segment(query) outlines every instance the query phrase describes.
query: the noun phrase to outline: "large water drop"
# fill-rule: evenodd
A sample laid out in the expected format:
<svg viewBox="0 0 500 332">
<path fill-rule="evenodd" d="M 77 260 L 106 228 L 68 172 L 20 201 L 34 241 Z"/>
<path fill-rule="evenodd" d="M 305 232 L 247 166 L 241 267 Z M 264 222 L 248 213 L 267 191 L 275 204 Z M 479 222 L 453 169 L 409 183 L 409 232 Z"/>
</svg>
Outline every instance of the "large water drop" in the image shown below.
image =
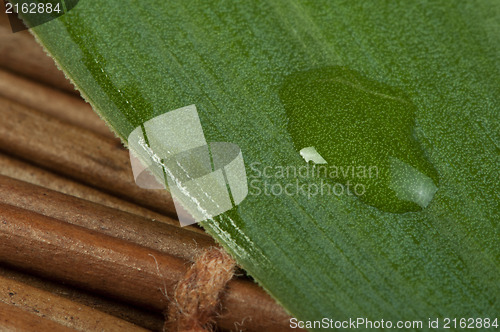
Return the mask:
<svg viewBox="0 0 500 332">
<path fill-rule="evenodd" d="M 363 202 L 387 212 L 401 213 L 420 210 L 429 204 L 438 188 L 438 175 L 432 164 L 428 161 L 420 145 L 414 135 L 416 107 L 401 90 L 367 78 L 356 72 L 342 67 L 328 67 L 291 74 L 287 76 L 280 91 L 280 97 L 289 118 L 288 129 L 297 150 L 308 161 L 319 164 L 315 167 L 329 167 L 324 173 L 330 182 L 362 186 L 365 190 L 358 196 Z"/>
</svg>

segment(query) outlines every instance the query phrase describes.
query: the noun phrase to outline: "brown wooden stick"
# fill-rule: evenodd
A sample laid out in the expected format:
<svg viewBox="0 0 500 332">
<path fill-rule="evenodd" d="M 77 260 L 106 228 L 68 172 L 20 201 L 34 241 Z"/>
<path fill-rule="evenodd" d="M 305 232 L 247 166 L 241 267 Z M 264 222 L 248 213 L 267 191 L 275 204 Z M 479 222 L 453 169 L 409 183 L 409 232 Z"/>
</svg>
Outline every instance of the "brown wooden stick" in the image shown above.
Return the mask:
<svg viewBox="0 0 500 332">
<path fill-rule="evenodd" d="M 71 125 L 19 104 L 0 97 L 0 116 L 3 120 L 0 124 L 0 149 L 24 159 L 118 196 L 168 215 L 175 216 L 175 208 L 170 194 L 165 190 L 145 190 L 138 187 L 134 181 L 128 152 L 115 144 L 114 140 L 108 139 L 84 129 Z"/>
<path fill-rule="evenodd" d="M 79 95 L 72 84 L 66 79 L 62 71 L 59 70 L 52 59 L 48 57 L 42 47 L 36 42 L 31 34 L 27 31 L 12 33 L 4 8 L 4 2 L 0 1 L 1 14 L 0 17 L 0 67 L 4 68 L 24 76 L 68 92 L 74 95 Z"/>
<path fill-rule="evenodd" d="M 32 312 L 39 316 L 69 328 L 81 331 L 114 331 L 119 332 L 123 331 L 140 332 L 144 332 L 147 330 L 113 316 L 104 313 L 100 311 L 72 301 L 17 281 L 1 276 L 0 277 L 0 302 L 28 312 Z M 36 328 L 31 331 L 39 330 Z"/>
<path fill-rule="evenodd" d="M 173 294 L 174 286 L 185 274 L 188 268 L 184 260 L 147 248 L 66 223 L 28 211 L 0 203 L 0 260 L 14 266 L 78 286 L 122 299 L 135 304 L 161 311 L 167 307 L 169 294 Z M 288 317 L 281 307 L 255 284 L 245 281 L 233 280 L 228 283 L 227 292 L 221 298 L 223 313 L 217 319 L 218 326 L 228 329 L 233 329 L 240 324 L 242 329 L 250 331 L 289 331 Z"/>
<path fill-rule="evenodd" d="M 119 144 L 119 140 L 92 109 L 91 106 L 80 98 L 34 82 L 0 69 L 0 95 L 25 105 L 29 107 L 37 109 L 47 114 L 74 125 L 93 131 L 97 133 L 116 140 Z"/>
<path fill-rule="evenodd" d="M 29 285 L 38 289 L 49 293 L 100 311 L 152 331 L 163 331 L 164 317 L 160 314 L 142 309 L 123 302 L 86 292 L 79 289 L 28 274 L 5 266 L 0 265 L 0 276 L 20 283 Z"/>
<path fill-rule="evenodd" d="M 203 250 L 216 244 L 208 235 L 140 217 L 133 214 L 120 211 L 94 203 L 0 175 L 0 203 L 11 205 L 96 231 L 110 236 L 128 241 L 184 259 L 191 260 Z"/>
<path fill-rule="evenodd" d="M 64 326 L 34 314 L 5 303 L 0 302 L 0 327 L 3 332 L 29 332 L 33 331 L 44 332 L 75 332 L 76 330 Z"/>
<path fill-rule="evenodd" d="M 134 214 L 148 219 L 152 219 L 179 227 L 179 221 L 165 215 L 152 211 L 148 209 L 93 188 L 47 170 L 22 161 L 16 158 L 0 153 L 0 174 L 6 176 L 59 192 L 89 201 L 115 209 Z M 200 227 L 187 226 L 183 228 L 200 233 L 205 233 Z"/>
<path fill-rule="evenodd" d="M 42 276 L 70 282 L 75 285 L 105 294 L 115 294 L 128 301 L 151 307 L 166 307 L 168 301 L 161 291 L 171 292 L 176 282 L 184 273 L 187 267 L 184 260 L 147 248 L 66 223 L 61 221 L 8 205 L 0 204 L 1 218 L 0 261 L 26 270 L 39 272 Z"/>
</svg>

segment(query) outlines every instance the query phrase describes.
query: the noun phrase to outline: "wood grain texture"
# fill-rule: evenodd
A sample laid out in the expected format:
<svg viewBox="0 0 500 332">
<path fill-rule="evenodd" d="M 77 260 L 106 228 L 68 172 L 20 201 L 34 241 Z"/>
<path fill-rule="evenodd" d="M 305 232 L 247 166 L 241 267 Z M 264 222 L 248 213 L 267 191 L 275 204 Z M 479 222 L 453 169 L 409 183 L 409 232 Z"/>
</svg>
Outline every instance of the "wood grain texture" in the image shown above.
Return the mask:
<svg viewBox="0 0 500 332">
<path fill-rule="evenodd" d="M 21 160 L 12 156 L 0 152 L 0 174 L 6 176 L 62 193 L 102 205 L 118 210 L 134 214 L 148 219 L 152 219 L 176 226 L 180 226 L 179 221 L 163 214 L 158 213 L 139 205 L 125 200 L 101 191 L 97 189 L 56 173 Z M 199 227 L 188 226 L 184 228 L 197 232 L 205 234 Z"/>
<path fill-rule="evenodd" d="M 74 126 L 22 105 L 0 97 L 0 116 L 5 120 L 0 123 L 0 149 L 36 164 L 123 198 L 165 214 L 175 216 L 175 209 L 170 194 L 164 190 L 145 190 L 138 187 L 133 180 L 128 151 L 122 149 L 121 145 L 117 145 L 115 141 L 76 126 Z"/>
<path fill-rule="evenodd" d="M 101 311 L 107 314 L 145 328 L 151 331 L 162 331 L 164 323 L 164 319 L 163 315 L 152 311 L 143 309 L 115 299 L 105 297 L 55 281 L 25 273 L 5 265 L 0 265 L 0 276 L 38 289 L 82 305 L 88 307 Z"/>
<path fill-rule="evenodd" d="M 6 304 L 30 313 L 34 313 L 40 317 L 69 328 L 81 331 L 101 331 L 118 332 L 122 331 L 139 332 L 146 332 L 147 330 L 113 316 L 104 313 L 100 311 L 65 298 L 9 278 L 0 276 L 0 304 Z M 35 326 L 32 331 L 39 330 Z"/>
<path fill-rule="evenodd" d="M 91 106 L 76 96 L 65 93 L 57 89 L 52 88 L 0 69 L 0 96 L 5 97 L 41 111 L 54 117 L 69 123 L 116 140 L 119 144 L 119 140 L 92 109 Z"/>
<path fill-rule="evenodd" d="M 4 68 L 35 81 L 41 82 L 48 85 L 78 96 L 79 94 L 71 83 L 67 80 L 62 72 L 58 70 L 53 60 L 47 56 L 43 49 L 34 39 L 29 31 L 23 31 L 13 34 L 6 15 L 1 14 L 0 19 L 0 67 Z M 1 13 L 5 13 L 3 0 L 0 4 Z"/>
<path fill-rule="evenodd" d="M 108 296 L 112 296 L 137 305 L 159 311 L 164 311 L 169 304 L 168 294 L 172 294 L 176 284 L 185 274 L 188 268 L 186 261 L 154 250 L 79 227 L 29 211 L 0 203 L 0 260 L 12 266 L 61 281 Z M 275 301 L 252 282 L 237 280 L 229 281 L 226 292 L 221 298 L 222 312 L 217 319 L 217 325 L 227 329 L 235 328 L 235 324 L 249 331 L 289 331 L 287 324 L 289 317 Z"/>
<path fill-rule="evenodd" d="M 86 228 L 112 237 L 117 238 L 178 257 L 188 260 L 191 260 L 204 249 L 215 245 L 214 241 L 206 234 L 144 218 L 94 203 L 0 175 L 0 203 L 8 204 L 66 222 L 70 224 Z"/>
<path fill-rule="evenodd" d="M 46 332 L 63 332 L 78 331 L 74 329 L 69 328 L 21 309 L 4 303 L 0 303 L 0 326 L 2 327 L 2 331 L 7 332 L 29 332 L 33 331 Z"/>
</svg>

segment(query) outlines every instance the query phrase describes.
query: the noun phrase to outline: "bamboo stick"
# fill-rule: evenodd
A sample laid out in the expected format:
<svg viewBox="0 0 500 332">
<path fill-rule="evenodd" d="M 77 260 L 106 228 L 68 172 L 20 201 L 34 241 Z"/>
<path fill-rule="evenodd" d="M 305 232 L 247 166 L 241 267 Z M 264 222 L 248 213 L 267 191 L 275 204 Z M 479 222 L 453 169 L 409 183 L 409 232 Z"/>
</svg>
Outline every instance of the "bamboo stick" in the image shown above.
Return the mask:
<svg viewBox="0 0 500 332">
<path fill-rule="evenodd" d="M 19 104 L 0 97 L 0 116 L 3 120 L 0 124 L 0 149 L 21 158 L 92 186 L 165 214 L 175 216 L 175 208 L 170 194 L 164 190 L 145 190 L 138 187 L 133 180 L 128 152 L 122 149 L 115 144 L 114 140 L 108 139 L 84 129 L 71 125 Z"/>
<path fill-rule="evenodd" d="M 10 305 L 0 302 L 0 326 L 3 332 L 29 332 L 33 331 L 42 332 L 73 332 L 77 330 L 71 329 L 44 318 Z"/>
<path fill-rule="evenodd" d="M 64 298 L 68 300 L 94 309 L 152 331 L 162 331 L 164 323 L 164 316 L 158 313 L 144 310 L 126 303 L 96 295 L 76 288 L 21 272 L 5 266 L 0 266 L 0 277 L 7 278 L 49 293 Z M 5 297 L 5 293 L 0 293 L 0 297 Z"/>
<path fill-rule="evenodd" d="M 91 106 L 80 98 L 40 84 L 26 79 L 22 77 L 0 69 L 0 95 L 7 98 L 43 112 L 47 114 L 69 123 L 92 131 L 102 135 L 116 140 L 118 145 L 119 140 L 92 109 Z"/>
<path fill-rule="evenodd" d="M 0 153 L 0 175 L 6 176 L 59 192 L 122 211 L 137 215 L 148 219 L 170 224 L 176 226 L 180 226 L 179 221 L 172 218 L 145 208 L 135 204 L 105 193 L 93 188 L 54 173 L 42 168 L 32 165 L 10 156 Z M 186 226 L 185 229 L 204 234 L 206 234 L 200 227 Z"/>
<path fill-rule="evenodd" d="M 15 280 L 0 276 L 0 304 L 6 304 L 22 310 L 26 312 L 34 312 L 38 316 L 71 329 L 82 331 L 100 331 L 119 332 L 123 331 L 138 332 L 145 332 L 147 330 L 113 316 L 107 314 L 100 311 L 39 289 Z M 43 322 L 42 326 L 46 326 L 47 322 Z M 30 331 L 38 330 L 38 326 Z"/>
<path fill-rule="evenodd" d="M 0 204 L 0 260 L 10 265 L 37 273 L 43 276 L 49 276 L 82 288 L 113 296 L 132 303 L 159 311 L 165 310 L 168 304 L 168 295 L 172 294 L 177 281 L 185 274 L 187 267 L 184 260 L 147 248 L 66 223 L 61 221 L 8 205 Z M 218 326 L 228 329 L 235 329 L 235 322 L 248 331 L 287 331 L 289 317 L 280 306 L 257 286 L 249 281 L 231 280 L 228 285 L 226 294 L 222 298 L 222 313 L 217 319 Z"/>
<path fill-rule="evenodd" d="M 34 39 L 28 31 L 24 31 L 12 33 L 6 14 L 4 9 L 0 17 L 0 67 L 11 71 L 29 78 L 49 85 L 68 92 L 74 95 L 79 95 L 72 84 L 66 79 L 62 71 L 59 70 L 52 59 L 48 57 L 43 49 Z M 4 8 L 4 2 L 0 0 L 0 8 Z"/>
<path fill-rule="evenodd" d="M 190 260 L 204 249 L 216 244 L 207 234 L 192 231 L 141 217 L 104 206 L 24 182 L 0 175 L 0 203 L 8 204 L 60 220 L 104 234 L 131 242 L 174 256 Z"/>
</svg>

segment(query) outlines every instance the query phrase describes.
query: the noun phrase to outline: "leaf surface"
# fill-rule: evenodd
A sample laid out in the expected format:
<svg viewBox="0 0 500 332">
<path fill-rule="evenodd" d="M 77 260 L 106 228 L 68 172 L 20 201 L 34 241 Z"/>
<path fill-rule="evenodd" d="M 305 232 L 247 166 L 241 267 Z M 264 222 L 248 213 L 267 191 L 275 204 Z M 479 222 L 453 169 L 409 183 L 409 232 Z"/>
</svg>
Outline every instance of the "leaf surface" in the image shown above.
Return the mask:
<svg viewBox="0 0 500 332">
<path fill-rule="evenodd" d="M 186 1 L 82 0 L 73 10 L 58 19 L 34 28 L 34 33 L 95 109 L 122 139 L 143 122 L 168 111 L 193 104 L 197 107 L 207 141 L 233 142 L 242 149 L 251 193 L 238 207 L 202 224 L 271 295 L 300 320 L 316 320 L 326 317 L 338 319 L 365 317 L 372 320 L 424 320 L 437 317 L 493 317 L 499 315 L 500 275 L 499 226 L 500 202 L 499 174 L 500 138 L 500 1 L 346 2 L 340 1 Z M 428 207 L 419 212 L 403 213 L 383 212 L 349 195 L 258 195 L 252 183 L 284 184 L 291 179 L 267 178 L 262 171 L 268 166 L 268 174 L 280 166 L 300 167 L 306 165 L 287 130 L 288 118 L 279 94 L 287 75 L 330 66 L 341 66 L 360 73 L 370 79 L 403 91 L 416 107 L 414 135 L 439 176 L 439 188 Z M 307 183 L 320 184 L 320 179 L 307 179 Z"/>
</svg>

